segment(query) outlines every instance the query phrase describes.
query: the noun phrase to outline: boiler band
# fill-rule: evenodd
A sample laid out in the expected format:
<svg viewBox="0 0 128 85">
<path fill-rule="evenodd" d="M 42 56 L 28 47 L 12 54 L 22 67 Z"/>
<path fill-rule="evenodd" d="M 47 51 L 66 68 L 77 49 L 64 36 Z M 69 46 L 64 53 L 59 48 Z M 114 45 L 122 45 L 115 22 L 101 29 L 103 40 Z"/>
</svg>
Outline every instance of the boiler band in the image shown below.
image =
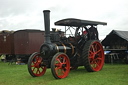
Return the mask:
<svg viewBox="0 0 128 85">
<path fill-rule="evenodd" d="M 55 43 L 57 52 L 62 52 L 68 55 L 68 54 L 73 55 L 75 52 L 75 46 L 73 44 L 69 43 L 63 44 L 65 43 L 60 42 L 62 43 Z"/>
</svg>

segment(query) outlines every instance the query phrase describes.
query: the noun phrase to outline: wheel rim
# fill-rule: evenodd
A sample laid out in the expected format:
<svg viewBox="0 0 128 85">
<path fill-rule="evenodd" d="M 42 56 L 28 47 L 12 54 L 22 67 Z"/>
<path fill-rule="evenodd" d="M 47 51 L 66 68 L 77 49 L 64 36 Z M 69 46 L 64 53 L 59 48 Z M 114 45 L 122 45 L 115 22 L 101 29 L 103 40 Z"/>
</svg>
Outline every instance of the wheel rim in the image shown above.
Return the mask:
<svg viewBox="0 0 128 85">
<path fill-rule="evenodd" d="M 89 59 L 91 68 L 95 71 L 98 71 L 102 69 L 104 62 L 104 52 L 102 46 L 99 42 L 96 42 L 92 43 L 92 44 L 89 51 Z"/>
<path fill-rule="evenodd" d="M 65 78 L 68 74 L 70 70 L 70 64 L 69 60 L 67 56 L 63 54 L 62 54 L 58 56 L 55 61 L 55 72 L 57 76 L 57 77 L 61 78 Z"/>
<path fill-rule="evenodd" d="M 34 56 L 31 63 L 31 69 L 32 73 L 36 76 L 42 76 L 46 71 L 46 66 L 43 66 L 42 63 L 42 56 L 41 58 L 39 54 L 38 54 Z"/>
</svg>

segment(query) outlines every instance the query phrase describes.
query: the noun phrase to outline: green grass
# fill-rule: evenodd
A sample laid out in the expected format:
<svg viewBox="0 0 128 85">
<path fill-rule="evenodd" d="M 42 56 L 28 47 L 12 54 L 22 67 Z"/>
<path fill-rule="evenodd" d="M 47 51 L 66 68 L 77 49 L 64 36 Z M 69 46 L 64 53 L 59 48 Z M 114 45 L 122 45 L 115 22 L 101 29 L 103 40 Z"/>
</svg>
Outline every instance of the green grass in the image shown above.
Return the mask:
<svg viewBox="0 0 128 85">
<path fill-rule="evenodd" d="M 43 76 L 34 78 L 30 76 L 27 69 L 27 65 L 8 65 L 8 63 L 6 63 L 0 62 L 0 85 L 128 85 L 128 65 L 124 64 L 116 64 L 112 65 L 108 64 L 105 64 L 102 70 L 98 72 L 88 72 L 83 68 L 85 67 L 80 67 L 76 70 L 72 71 L 71 70 L 67 78 L 57 80 L 52 76 L 51 69 L 47 69 L 47 71 Z"/>
</svg>

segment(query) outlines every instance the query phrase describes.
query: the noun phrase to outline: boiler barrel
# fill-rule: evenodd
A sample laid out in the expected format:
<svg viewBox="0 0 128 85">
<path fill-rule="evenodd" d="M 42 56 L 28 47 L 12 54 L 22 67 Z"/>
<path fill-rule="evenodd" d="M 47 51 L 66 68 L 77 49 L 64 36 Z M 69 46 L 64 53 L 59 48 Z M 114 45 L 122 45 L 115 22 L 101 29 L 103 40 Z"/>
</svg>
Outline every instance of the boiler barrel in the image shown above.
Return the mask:
<svg viewBox="0 0 128 85">
<path fill-rule="evenodd" d="M 75 52 L 75 46 L 73 44 L 69 43 L 55 43 L 56 47 L 57 48 L 55 48 L 57 52 L 62 52 L 68 55 L 68 57 L 74 56 L 73 55 Z"/>
</svg>

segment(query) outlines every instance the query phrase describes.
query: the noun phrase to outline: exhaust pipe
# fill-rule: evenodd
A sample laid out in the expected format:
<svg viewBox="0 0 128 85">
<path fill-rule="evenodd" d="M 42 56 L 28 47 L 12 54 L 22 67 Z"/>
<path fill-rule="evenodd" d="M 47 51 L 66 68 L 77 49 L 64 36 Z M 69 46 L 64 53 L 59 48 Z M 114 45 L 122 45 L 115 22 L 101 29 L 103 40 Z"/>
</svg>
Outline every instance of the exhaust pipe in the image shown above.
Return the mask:
<svg viewBox="0 0 128 85">
<path fill-rule="evenodd" d="M 51 43 L 50 36 L 50 10 L 45 10 L 43 11 L 44 15 L 44 19 L 45 31 L 45 38 L 44 43 Z"/>
</svg>

